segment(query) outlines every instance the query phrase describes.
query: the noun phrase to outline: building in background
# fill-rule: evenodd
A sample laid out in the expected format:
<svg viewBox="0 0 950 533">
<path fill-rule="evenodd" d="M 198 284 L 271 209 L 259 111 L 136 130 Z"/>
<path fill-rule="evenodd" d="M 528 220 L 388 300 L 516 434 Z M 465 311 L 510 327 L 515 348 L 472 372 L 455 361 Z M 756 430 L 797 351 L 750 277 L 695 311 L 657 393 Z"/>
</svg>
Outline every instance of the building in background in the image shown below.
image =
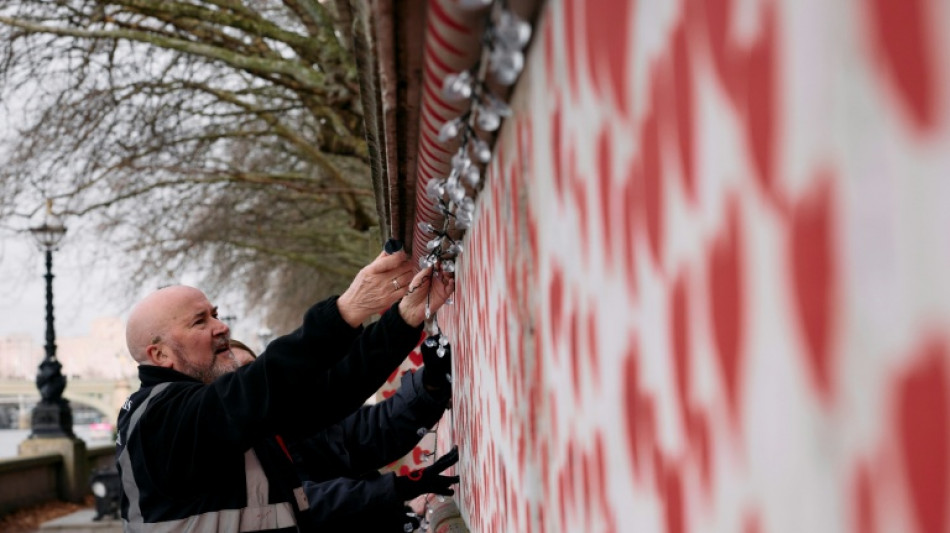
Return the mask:
<svg viewBox="0 0 950 533">
<path fill-rule="evenodd" d="M 63 367 L 63 372 L 70 379 L 125 379 L 137 377 L 136 365 L 129 354 L 125 337 L 125 322 L 117 317 L 102 317 L 91 321 L 89 334 L 81 337 L 66 337 L 58 340 L 58 357 Z"/>
<path fill-rule="evenodd" d="M 38 366 L 44 355 L 43 346 L 35 343 L 32 337 L 26 334 L 14 334 L 0 337 L 0 379 L 8 379 L 31 380 L 35 378 Z"/>
<path fill-rule="evenodd" d="M 88 335 L 83 336 L 61 337 L 57 339 L 57 358 L 63 366 L 63 373 L 69 379 L 109 379 L 113 380 L 133 378 L 137 376 L 136 365 L 129 355 L 125 339 L 125 322 L 117 317 L 101 317 L 92 321 Z M 43 357 L 43 346 L 35 341 L 32 337 L 24 334 L 14 334 L 0 338 L 0 379 L 14 379 L 31 380 L 35 379 L 37 368 Z"/>
</svg>

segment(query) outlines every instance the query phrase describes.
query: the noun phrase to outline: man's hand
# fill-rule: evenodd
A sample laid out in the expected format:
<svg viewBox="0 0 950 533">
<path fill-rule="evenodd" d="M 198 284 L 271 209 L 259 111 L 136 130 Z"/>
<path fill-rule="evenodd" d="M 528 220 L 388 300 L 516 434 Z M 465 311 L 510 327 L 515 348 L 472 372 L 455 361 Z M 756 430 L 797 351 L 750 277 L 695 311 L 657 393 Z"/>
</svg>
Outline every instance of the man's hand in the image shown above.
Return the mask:
<svg viewBox="0 0 950 533">
<path fill-rule="evenodd" d="M 439 333 L 427 338 L 420 347 L 424 365 L 422 379 L 424 386 L 431 390 L 438 390 L 450 387 L 452 366 L 451 357 L 451 346 L 447 343 L 443 346 L 440 342 L 442 337 Z"/>
<path fill-rule="evenodd" d="M 346 322 L 353 327 L 357 327 L 373 314 L 383 311 L 405 295 L 408 291 L 412 268 L 404 251 L 400 250 L 392 254 L 382 253 L 371 263 L 359 271 L 350 286 L 337 300 L 337 305 L 341 315 Z"/>
<path fill-rule="evenodd" d="M 455 290 L 455 280 L 441 273 L 433 273 L 432 266 L 422 270 L 412 279 L 408 292 L 399 304 L 398 309 L 401 316 L 406 323 L 414 327 L 420 325 L 426 318 L 426 305 L 428 301 L 430 311 L 433 316 Z"/>
<path fill-rule="evenodd" d="M 406 476 L 396 476 L 394 482 L 394 489 L 402 500 L 409 500 L 423 494 L 433 493 L 445 496 L 453 496 L 455 491 L 449 487 L 459 482 L 459 476 L 444 476 L 439 474 L 458 462 L 458 450 L 456 446 L 451 451 L 445 454 L 429 467 L 411 472 Z"/>
</svg>

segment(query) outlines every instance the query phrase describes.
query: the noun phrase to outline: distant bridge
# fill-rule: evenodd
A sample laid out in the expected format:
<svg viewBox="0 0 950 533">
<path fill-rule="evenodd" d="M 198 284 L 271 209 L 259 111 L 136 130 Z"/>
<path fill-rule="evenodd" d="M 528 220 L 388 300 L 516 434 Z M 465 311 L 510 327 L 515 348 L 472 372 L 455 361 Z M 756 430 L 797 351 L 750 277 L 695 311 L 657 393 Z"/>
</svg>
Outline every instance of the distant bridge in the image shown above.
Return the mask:
<svg viewBox="0 0 950 533">
<path fill-rule="evenodd" d="M 119 410 L 126 399 L 133 390 L 137 390 L 139 386 L 138 379 L 125 380 L 87 379 L 68 378 L 63 397 L 72 402 L 90 407 L 103 414 L 107 420 L 113 421 L 117 419 Z M 12 403 L 17 401 L 21 398 L 39 401 L 40 397 L 35 381 L 0 379 L 0 402 Z"/>
</svg>

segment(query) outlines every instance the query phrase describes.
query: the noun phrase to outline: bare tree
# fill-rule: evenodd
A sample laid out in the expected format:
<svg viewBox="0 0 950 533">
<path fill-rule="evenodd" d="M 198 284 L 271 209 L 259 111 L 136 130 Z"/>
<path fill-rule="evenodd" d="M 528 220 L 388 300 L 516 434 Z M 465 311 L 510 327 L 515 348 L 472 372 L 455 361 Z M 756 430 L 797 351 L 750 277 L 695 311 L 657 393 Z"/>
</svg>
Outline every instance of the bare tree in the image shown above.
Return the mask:
<svg viewBox="0 0 950 533">
<path fill-rule="evenodd" d="M 206 282 L 215 289 L 243 289 L 250 305 L 272 309 L 272 325 L 283 326 L 317 295 L 341 289 L 370 255 L 378 236 L 355 66 L 347 42 L 346 13 L 336 14 L 337 5 L 313 0 L 21 0 L 0 4 L 0 93 L 5 105 L 24 107 L 28 121 L 7 144 L 8 161 L 0 171 L 0 217 L 7 222 L 33 216 L 43 197 L 52 198 L 63 213 L 94 220 L 104 242 L 125 251 L 130 282 L 134 284 L 205 264 Z"/>
</svg>

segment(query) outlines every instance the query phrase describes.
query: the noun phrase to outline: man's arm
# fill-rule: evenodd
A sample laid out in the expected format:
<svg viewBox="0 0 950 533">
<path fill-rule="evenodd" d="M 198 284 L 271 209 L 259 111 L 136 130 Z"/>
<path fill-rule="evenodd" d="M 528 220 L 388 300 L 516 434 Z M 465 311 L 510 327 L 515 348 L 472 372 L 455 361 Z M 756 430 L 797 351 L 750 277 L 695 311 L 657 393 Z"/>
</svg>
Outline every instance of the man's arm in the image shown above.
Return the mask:
<svg viewBox="0 0 950 533">
<path fill-rule="evenodd" d="M 296 405 L 294 411 L 304 406 L 313 404 L 315 399 L 320 408 L 315 410 L 305 423 L 298 414 L 277 413 L 279 426 L 274 428 L 275 432 L 291 438 L 301 438 L 312 435 L 322 428 L 339 421 L 359 408 L 385 381 L 416 345 L 420 336 L 427 307 L 433 314 L 441 307 L 454 290 L 454 280 L 443 278 L 434 279 L 432 268 L 427 268 L 416 274 L 405 297 L 391 306 L 378 321 L 368 326 L 352 345 L 348 356 L 336 364 L 310 384 L 310 391 L 316 392 L 317 396 Z"/>
<path fill-rule="evenodd" d="M 325 525 L 328 520 L 338 523 L 347 521 L 340 518 L 375 512 L 424 494 L 430 493 L 448 496 L 454 495 L 454 491 L 451 487 L 460 481 L 458 475 L 443 475 L 443 472 L 458 462 L 458 448 L 454 448 L 429 466 L 401 477 L 389 472 L 373 479 L 356 480 L 348 478 L 341 478 L 320 482 L 303 482 L 310 504 L 310 516 L 316 526 Z"/>
<path fill-rule="evenodd" d="M 394 475 L 389 474 L 369 479 L 362 479 L 339 477 L 331 480 L 316 482 L 304 481 L 303 486 L 310 504 L 309 514 L 315 526 L 319 526 L 331 520 L 335 523 L 346 523 L 347 518 L 367 513 L 372 513 L 401 504 L 403 501 L 396 492 L 394 486 Z"/>
<path fill-rule="evenodd" d="M 408 296 L 392 306 L 380 319 L 362 332 L 350 326 L 341 315 L 335 298 L 326 300 L 308 310 L 301 328 L 272 342 L 256 362 L 221 377 L 208 386 L 196 383 L 174 388 L 175 393 L 157 396 L 141 421 L 141 443 L 157 470 L 178 472 L 199 483 L 201 473 L 223 461 L 224 452 L 243 452 L 259 439 L 275 433 L 289 437 L 311 435 L 356 410 L 386 379 L 418 341 L 421 331 L 427 271 L 421 271 L 413 281 L 419 292 Z M 431 294 L 433 312 L 442 305 L 453 287 L 437 283 Z M 348 356 L 329 367 L 323 354 L 344 350 L 351 346 Z M 322 408 L 301 417 L 302 408 L 315 403 Z"/>
<path fill-rule="evenodd" d="M 367 327 L 352 345 L 348 355 L 308 384 L 309 395 L 300 398 L 293 412 L 277 413 L 275 431 L 289 437 L 299 438 L 311 435 L 330 424 L 338 422 L 361 407 L 365 401 L 380 387 L 416 344 L 421 333 L 421 326 L 410 326 L 400 317 L 395 305 L 376 322 Z M 317 406 L 302 416 L 300 411 L 309 406 Z M 281 389 L 274 393 L 282 394 L 294 392 Z M 255 363 L 266 362 L 265 355 L 262 360 Z"/>
<path fill-rule="evenodd" d="M 378 404 L 363 407 L 341 421 L 311 437 L 293 443 L 292 450 L 301 460 L 301 466 L 310 478 L 316 481 L 341 476 L 357 476 L 382 467 L 404 456 L 412 450 L 422 437 L 443 415 L 450 397 L 450 390 L 428 391 L 423 383 L 424 368 L 414 372 L 406 373 L 396 394 Z"/>
</svg>

